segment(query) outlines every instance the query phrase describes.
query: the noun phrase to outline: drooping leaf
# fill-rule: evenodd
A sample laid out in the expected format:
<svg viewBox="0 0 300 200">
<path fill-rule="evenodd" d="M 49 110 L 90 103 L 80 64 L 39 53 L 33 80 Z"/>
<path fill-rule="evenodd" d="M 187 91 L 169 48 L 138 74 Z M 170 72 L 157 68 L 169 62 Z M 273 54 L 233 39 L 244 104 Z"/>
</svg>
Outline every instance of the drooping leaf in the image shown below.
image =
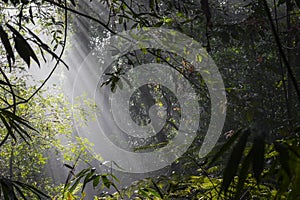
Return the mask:
<svg viewBox="0 0 300 200">
<path fill-rule="evenodd" d="M 29 11 L 30 21 L 35 25 L 34 19 L 33 15 L 32 8 L 30 5 Z"/>
<path fill-rule="evenodd" d="M 295 1 L 297 5 L 299 9 L 300 7 L 300 0 L 295 0 Z"/>
<path fill-rule="evenodd" d="M 14 134 L 13 133 L 12 128 L 9 124 L 5 118 L 5 117 L 0 114 L 0 117 L 2 122 L 5 126 L 8 133 L 7 134 L 11 136 L 15 141 L 17 140 Z"/>
<path fill-rule="evenodd" d="M 279 6 L 287 2 L 285 1 L 287 0 L 278 0 L 277 6 Z"/>
<path fill-rule="evenodd" d="M 4 82 L 6 81 L 0 80 L 0 85 L 8 85 L 8 83 Z"/>
<path fill-rule="evenodd" d="M 42 41 L 37 35 L 30 30 L 31 29 L 26 28 L 26 30 L 38 41 L 36 42 L 39 46 L 39 47 L 43 49 L 50 54 L 56 59 L 64 64 L 67 69 L 69 69 L 69 66 L 57 55 L 52 51 L 48 45 L 43 42 Z"/>
<path fill-rule="evenodd" d="M 88 169 L 84 169 L 77 174 L 75 176 L 75 183 L 71 186 L 73 187 L 69 188 L 70 184 L 71 183 L 65 184 L 64 189 L 64 191 L 68 190 L 68 192 L 72 193 L 76 188 L 80 182 L 83 177 L 90 171 L 90 168 L 86 168 Z"/>
<path fill-rule="evenodd" d="M 95 170 L 93 170 L 94 168 L 91 169 L 91 170 L 86 176 L 83 182 L 83 184 L 81 192 L 83 192 L 85 188 L 86 184 L 93 180 L 93 176 L 92 178 L 93 174 L 94 176 Z"/>
<path fill-rule="evenodd" d="M 15 29 L 10 25 L 8 23 L 7 26 L 14 34 L 14 37 L 15 47 L 17 51 L 21 58 L 25 61 L 29 68 L 30 66 L 30 58 L 33 58 L 38 65 L 39 67 L 40 65 L 39 61 L 36 55 L 31 47 L 22 35 Z"/>
<path fill-rule="evenodd" d="M 260 134 L 255 136 L 252 149 L 254 155 L 252 163 L 254 176 L 257 182 L 259 183 L 260 181 L 261 174 L 263 170 L 264 166 L 264 162 L 265 146 L 264 138 L 262 134 L 262 133 Z"/>
<path fill-rule="evenodd" d="M 6 116 L 15 121 L 16 121 L 21 124 L 34 131 L 38 132 L 37 130 L 30 125 L 28 121 L 22 118 L 11 112 L 7 110 L 1 110 L 2 113 Z"/>
<path fill-rule="evenodd" d="M 20 196 L 25 200 L 27 200 L 27 199 L 23 191 L 16 185 L 14 185 L 14 187 Z"/>
<path fill-rule="evenodd" d="M 11 2 L 11 4 L 12 2 L 14 6 L 15 6 L 21 2 L 18 0 L 10 0 Z"/>
<path fill-rule="evenodd" d="M 212 160 L 211 159 L 210 165 L 214 163 L 221 155 L 231 147 L 232 147 L 233 144 L 236 140 L 240 134 L 242 131 L 243 133 L 242 129 L 240 129 L 234 134 L 233 135 L 233 136 L 229 138 L 229 139 L 221 148 L 215 155 Z"/>
<path fill-rule="evenodd" d="M 221 190 L 226 194 L 229 187 L 234 178 L 234 177 L 237 172 L 240 161 L 243 155 L 244 150 L 246 145 L 248 136 L 250 135 L 250 131 L 247 129 L 241 133 L 241 135 L 237 143 L 233 148 L 229 159 L 224 171 L 223 175 L 223 179 L 221 187 Z"/>
<path fill-rule="evenodd" d="M 241 168 L 239 173 L 238 180 L 236 196 L 236 199 L 240 199 L 239 196 L 241 193 L 245 182 L 247 178 L 249 169 L 250 167 L 251 161 L 254 156 L 253 155 L 253 151 L 251 150 L 248 154 L 243 160 Z"/>
<path fill-rule="evenodd" d="M 201 8 L 203 11 L 206 17 L 207 23 L 207 25 L 210 25 L 211 21 L 211 14 L 208 0 L 201 0 Z"/>
<path fill-rule="evenodd" d="M 76 5 L 75 0 L 70 0 L 73 6 L 75 7 Z"/>
<path fill-rule="evenodd" d="M 152 180 L 151 181 L 155 188 L 157 192 L 155 192 L 159 195 L 153 195 L 159 198 L 162 198 L 163 200 L 164 196 L 161 191 L 158 185 Z"/>
<path fill-rule="evenodd" d="M 95 189 L 96 185 L 97 187 L 100 181 L 100 175 L 97 175 L 93 180 L 93 186 Z"/>
<path fill-rule="evenodd" d="M 35 195 L 40 199 L 46 198 L 50 198 L 51 197 L 40 190 L 33 186 L 25 183 L 23 183 L 19 181 L 13 181 L 13 184 L 16 185 L 20 186 L 22 188 L 32 192 Z"/>
<path fill-rule="evenodd" d="M 64 166 L 72 170 L 74 169 L 74 167 L 69 165 L 70 164 L 64 164 Z"/>
<path fill-rule="evenodd" d="M 107 178 L 107 175 L 101 175 L 101 178 L 103 183 L 105 187 L 109 189 L 111 185 L 111 181 Z"/>
<path fill-rule="evenodd" d="M 13 199 L 13 191 L 12 191 L 10 186 L 8 186 L 5 180 L 1 180 L 0 182 L 3 193 L 4 200 L 9 200 Z"/>
<path fill-rule="evenodd" d="M 13 62 L 15 62 L 15 58 L 14 53 L 12 49 L 11 45 L 8 38 L 8 34 L 4 31 L 3 27 L 0 24 L 0 36 L 2 43 L 3 44 L 6 51 L 9 57 L 10 58 L 11 58 Z"/>
<path fill-rule="evenodd" d="M 276 150 L 279 154 L 279 162 L 281 165 L 281 166 L 283 169 L 287 174 L 290 179 L 292 176 L 290 167 L 289 162 L 290 157 L 288 148 L 287 147 L 287 146 L 281 143 L 277 142 L 276 143 L 275 141 L 274 146 Z"/>
</svg>

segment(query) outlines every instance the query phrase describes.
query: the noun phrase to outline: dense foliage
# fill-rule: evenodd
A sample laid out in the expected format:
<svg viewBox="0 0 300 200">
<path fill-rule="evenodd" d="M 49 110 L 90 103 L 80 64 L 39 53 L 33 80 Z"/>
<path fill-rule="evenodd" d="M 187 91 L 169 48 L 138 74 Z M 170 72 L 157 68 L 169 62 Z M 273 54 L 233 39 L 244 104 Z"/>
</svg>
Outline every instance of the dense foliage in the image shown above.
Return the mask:
<svg viewBox="0 0 300 200">
<path fill-rule="evenodd" d="M 1 0 L 0 5 L 0 74 L 0 199 L 40 199 L 44 198 L 67 199 L 93 198 L 98 199 L 288 199 L 300 199 L 300 148 L 299 144 L 300 124 L 300 91 L 299 87 L 300 71 L 300 0 L 261 0 L 237 1 L 151 0 L 147 1 L 129 0 L 95 0 L 91 1 L 59 0 Z M 105 38 L 124 30 L 139 29 L 144 27 L 162 27 L 176 30 L 202 43 L 219 68 L 224 80 L 227 94 L 227 119 L 223 130 L 224 134 L 215 148 L 205 159 L 198 158 L 199 145 L 202 139 L 200 134 L 185 154 L 174 162 L 167 170 L 166 175 L 153 176 L 133 183 L 130 187 L 122 188 L 117 187 L 123 179 L 114 175 L 113 171 L 94 167 L 87 149 L 90 143 L 79 138 L 71 139 L 73 123 L 78 123 L 75 116 L 71 117 L 71 111 L 78 110 L 78 119 L 90 120 L 84 109 L 74 103 L 71 107 L 58 88 L 54 88 L 52 96 L 43 90 L 46 84 L 60 65 L 69 69 L 77 67 L 65 63 L 63 55 L 66 49 L 75 47 L 68 35 L 79 38 L 85 44 L 84 53 L 88 54 L 91 49 L 96 49 Z M 128 54 L 115 63 L 114 71 L 108 72 L 102 87 L 109 86 L 109 90 L 122 89 L 122 73 L 142 63 L 152 62 L 166 64 L 178 71 L 191 82 L 198 76 L 193 69 L 193 65 L 172 53 L 154 49 L 142 49 Z M 143 88 L 131 98 L 136 106 L 131 108 L 132 115 L 139 125 L 147 122 L 147 117 L 140 117 L 156 98 L 159 104 L 177 109 L 176 98 L 153 86 Z M 139 151 L 146 151 L 169 142 L 175 132 L 180 112 L 174 111 L 164 134 L 149 141 L 134 141 L 128 146 Z M 49 175 L 44 176 L 47 161 L 51 162 L 51 155 L 46 151 L 58 152 L 67 171 L 65 184 L 55 184 Z M 29 67 L 43 68 L 45 63 L 54 62 L 54 66 L 47 78 L 41 83 L 33 83 L 27 71 Z M 201 81 L 199 85 L 193 85 L 206 106 L 209 97 Z M 88 185 L 95 189 L 95 195 L 88 194 L 86 189 Z M 58 137 L 67 137 L 68 145 L 62 143 Z M 139 105 L 143 100 L 142 94 L 146 95 L 145 105 Z M 82 161 L 88 163 L 90 167 L 79 166 Z M 87 100 L 84 104 L 90 107 L 95 106 Z M 209 111 L 203 120 L 209 119 Z"/>
</svg>

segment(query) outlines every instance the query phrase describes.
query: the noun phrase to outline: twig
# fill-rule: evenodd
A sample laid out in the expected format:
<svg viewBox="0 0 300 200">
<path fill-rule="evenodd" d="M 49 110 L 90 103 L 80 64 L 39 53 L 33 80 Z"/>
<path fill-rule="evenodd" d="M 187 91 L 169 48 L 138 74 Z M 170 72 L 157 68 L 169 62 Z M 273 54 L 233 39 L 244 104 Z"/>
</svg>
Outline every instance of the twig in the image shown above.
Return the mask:
<svg viewBox="0 0 300 200">
<path fill-rule="evenodd" d="M 94 21 L 98 23 L 104 27 L 110 32 L 114 34 L 116 34 L 116 32 L 115 32 L 111 29 L 103 22 L 98 19 L 95 18 L 86 14 L 80 12 L 71 8 L 67 7 L 67 5 L 62 5 L 58 3 L 53 1 L 54 0 L 44 0 L 47 2 L 63 9 L 67 10 L 71 12 L 87 18 Z"/>
</svg>

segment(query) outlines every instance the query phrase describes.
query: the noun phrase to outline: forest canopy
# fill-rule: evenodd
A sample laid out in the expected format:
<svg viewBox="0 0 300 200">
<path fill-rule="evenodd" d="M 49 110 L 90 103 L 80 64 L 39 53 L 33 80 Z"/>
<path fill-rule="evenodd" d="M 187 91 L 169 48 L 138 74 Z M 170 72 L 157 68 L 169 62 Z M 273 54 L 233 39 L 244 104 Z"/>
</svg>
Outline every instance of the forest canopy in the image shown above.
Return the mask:
<svg viewBox="0 0 300 200">
<path fill-rule="evenodd" d="M 0 199 L 8 200 L 19 199 L 172 199 L 300 199 L 300 148 L 299 144 L 300 120 L 300 0 L 294 0 L 146 0 L 0 0 Z M 108 142 L 131 154 L 146 155 L 162 151 L 157 157 L 140 162 L 109 150 Z M 217 135 L 215 144 L 203 157 L 199 156 L 201 146 L 205 146 L 207 132 Z M 184 139 L 176 142 L 184 126 Z M 100 138 L 93 138 L 94 132 L 103 132 Z M 135 87 L 135 80 L 142 81 L 140 87 Z M 103 64 L 110 64 L 104 69 L 98 66 Z M 128 160 L 128 165 L 121 163 L 122 159 Z M 171 71 L 164 71 L 163 66 L 169 67 Z M 125 166 L 131 166 L 131 170 L 124 170 Z M 122 128 L 130 125 L 135 128 Z M 134 72 L 143 67 L 143 71 Z M 217 128 L 211 129 L 220 125 L 222 130 Z M 171 86 L 163 83 L 172 82 Z M 147 79 L 150 83 L 144 84 Z"/>
</svg>

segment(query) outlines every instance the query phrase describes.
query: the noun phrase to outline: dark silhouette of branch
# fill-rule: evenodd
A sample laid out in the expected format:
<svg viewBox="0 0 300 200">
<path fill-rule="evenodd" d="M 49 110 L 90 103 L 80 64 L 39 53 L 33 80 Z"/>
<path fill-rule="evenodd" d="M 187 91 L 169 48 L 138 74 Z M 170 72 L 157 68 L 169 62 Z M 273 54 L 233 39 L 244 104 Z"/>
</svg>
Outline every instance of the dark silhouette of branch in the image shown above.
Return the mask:
<svg viewBox="0 0 300 200">
<path fill-rule="evenodd" d="M 293 76 L 293 71 L 291 67 L 289 62 L 288 61 L 287 56 L 286 56 L 281 43 L 280 40 L 279 36 L 276 30 L 276 28 L 273 21 L 268 4 L 266 0 L 262 0 L 264 5 L 265 10 L 267 14 L 268 18 L 270 22 L 271 27 L 274 37 L 275 40 L 278 48 L 279 53 L 282 58 L 283 62 L 285 65 L 287 69 L 288 75 L 289 75 L 294 86 L 298 97 L 298 101 L 300 102 L 300 90 L 296 79 L 294 75 Z"/>
<path fill-rule="evenodd" d="M 98 23 L 108 30 L 110 32 L 114 34 L 116 34 L 116 32 L 115 32 L 107 25 L 103 22 L 98 19 L 95 18 L 89 15 L 78 11 L 68 7 L 67 6 L 66 4 L 64 5 L 61 4 L 53 1 L 54 0 L 46 0 L 44 1 L 54 5 L 58 7 L 69 11 L 73 13 L 77 14 L 86 18 L 94 21 Z"/>
</svg>

